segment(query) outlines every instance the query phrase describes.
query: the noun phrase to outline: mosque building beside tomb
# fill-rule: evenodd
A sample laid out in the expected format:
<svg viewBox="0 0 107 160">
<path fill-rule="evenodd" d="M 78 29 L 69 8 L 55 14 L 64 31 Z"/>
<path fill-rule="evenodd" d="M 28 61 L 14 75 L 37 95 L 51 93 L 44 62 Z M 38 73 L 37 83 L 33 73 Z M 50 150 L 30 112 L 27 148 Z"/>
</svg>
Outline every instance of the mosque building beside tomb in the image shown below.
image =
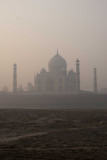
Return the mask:
<svg viewBox="0 0 107 160">
<path fill-rule="evenodd" d="M 57 50 L 56 56 L 55 54 L 50 60 L 48 64 L 48 70 L 47 72 L 45 68 L 41 69 L 40 73 L 37 73 L 34 77 L 34 83 L 33 87 L 30 91 L 30 94 L 40 95 L 44 94 L 49 95 L 54 94 L 76 94 L 85 93 L 89 93 L 91 92 L 82 91 L 80 88 L 80 62 L 78 58 L 76 61 L 76 69 L 75 73 L 72 69 L 68 71 L 67 70 L 67 63 L 65 59 L 61 56 L 60 55 Z M 15 63 L 13 73 L 13 93 L 17 93 L 17 67 Z M 97 93 L 97 77 L 96 68 L 94 68 L 94 84 L 93 93 Z"/>
</svg>

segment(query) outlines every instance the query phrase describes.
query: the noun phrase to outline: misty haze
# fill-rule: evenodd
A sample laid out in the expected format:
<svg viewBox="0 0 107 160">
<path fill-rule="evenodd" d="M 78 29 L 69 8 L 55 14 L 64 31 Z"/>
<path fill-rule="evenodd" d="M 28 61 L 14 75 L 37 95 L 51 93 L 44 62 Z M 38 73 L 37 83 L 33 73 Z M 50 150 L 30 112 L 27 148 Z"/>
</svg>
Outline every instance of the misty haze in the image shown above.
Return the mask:
<svg viewBox="0 0 107 160">
<path fill-rule="evenodd" d="M 0 73 L 0 160 L 63 160 L 107 160 L 107 76 L 106 72 L 107 64 L 107 0 L 0 0 Z"/>
<path fill-rule="evenodd" d="M 59 48 L 59 52 L 62 57 L 64 57 L 68 64 L 68 69 L 75 69 L 75 61 L 78 57 L 81 63 L 81 86 L 83 90 L 93 90 L 93 68 L 96 67 L 98 71 L 98 80 L 99 88 L 107 88 L 107 84 L 106 83 L 107 79 L 106 72 L 106 63 L 107 55 L 106 57 L 107 47 L 106 43 L 107 41 L 107 22 L 106 20 L 107 12 L 106 8 L 107 2 L 106 0 L 99 1 L 101 0 L 77 0 L 79 1 L 71 0 L 50 0 L 40 1 L 30 0 L 32 1 L 26 0 L 0 0 L 0 33 L 1 37 L 0 42 L 0 53 L 1 57 L 0 70 L 1 75 L 0 82 L 0 86 L 1 90 L 5 85 L 12 91 L 12 66 L 15 62 L 18 66 L 18 78 L 19 86 L 22 85 L 25 89 L 29 81 L 33 83 L 33 76 L 43 68 L 48 69 L 48 62 L 56 53 L 56 48 Z"/>
</svg>

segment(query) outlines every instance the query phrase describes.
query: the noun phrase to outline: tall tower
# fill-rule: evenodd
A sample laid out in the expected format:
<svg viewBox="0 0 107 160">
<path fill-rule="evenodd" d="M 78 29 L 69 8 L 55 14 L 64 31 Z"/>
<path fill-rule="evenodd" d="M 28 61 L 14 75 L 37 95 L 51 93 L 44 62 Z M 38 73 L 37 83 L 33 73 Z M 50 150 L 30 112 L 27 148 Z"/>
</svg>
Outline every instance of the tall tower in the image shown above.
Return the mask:
<svg viewBox="0 0 107 160">
<path fill-rule="evenodd" d="M 97 71 L 95 67 L 94 70 L 94 93 L 97 94 Z"/>
<path fill-rule="evenodd" d="M 15 63 L 13 66 L 13 93 L 16 94 L 17 92 L 17 65 Z"/>
<path fill-rule="evenodd" d="M 78 58 L 76 61 L 76 93 L 80 93 L 80 62 Z"/>
</svg>

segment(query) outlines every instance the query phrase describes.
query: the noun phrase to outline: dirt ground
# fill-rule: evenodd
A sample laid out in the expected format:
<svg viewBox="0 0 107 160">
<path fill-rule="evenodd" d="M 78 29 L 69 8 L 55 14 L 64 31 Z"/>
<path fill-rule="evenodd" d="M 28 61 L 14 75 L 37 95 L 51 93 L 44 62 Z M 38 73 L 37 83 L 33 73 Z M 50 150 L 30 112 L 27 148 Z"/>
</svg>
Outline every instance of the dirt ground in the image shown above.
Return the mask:
<svg viewBox="0 0 107 160">
<path fill-rule="evenodd" d="M 0 112 L 0 160 L 106 160 L 107 158 L 107 110 L 71 110 L 45 110 L 27 109 L 23 110 L 19 109 L 1 109 Z"/>
</svg>

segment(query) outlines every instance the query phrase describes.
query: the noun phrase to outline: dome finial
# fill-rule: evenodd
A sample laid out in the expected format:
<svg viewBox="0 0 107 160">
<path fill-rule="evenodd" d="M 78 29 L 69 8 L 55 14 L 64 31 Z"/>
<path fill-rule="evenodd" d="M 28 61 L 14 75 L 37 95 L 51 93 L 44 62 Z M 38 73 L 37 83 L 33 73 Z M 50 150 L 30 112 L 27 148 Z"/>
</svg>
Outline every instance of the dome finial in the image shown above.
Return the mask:
<svg viewBox="0 0 107 160">
<path fill-rule="evenodd" d="M 57 55 L 58 53 L 58 47 L 57 49 Z"/>
</svg>

